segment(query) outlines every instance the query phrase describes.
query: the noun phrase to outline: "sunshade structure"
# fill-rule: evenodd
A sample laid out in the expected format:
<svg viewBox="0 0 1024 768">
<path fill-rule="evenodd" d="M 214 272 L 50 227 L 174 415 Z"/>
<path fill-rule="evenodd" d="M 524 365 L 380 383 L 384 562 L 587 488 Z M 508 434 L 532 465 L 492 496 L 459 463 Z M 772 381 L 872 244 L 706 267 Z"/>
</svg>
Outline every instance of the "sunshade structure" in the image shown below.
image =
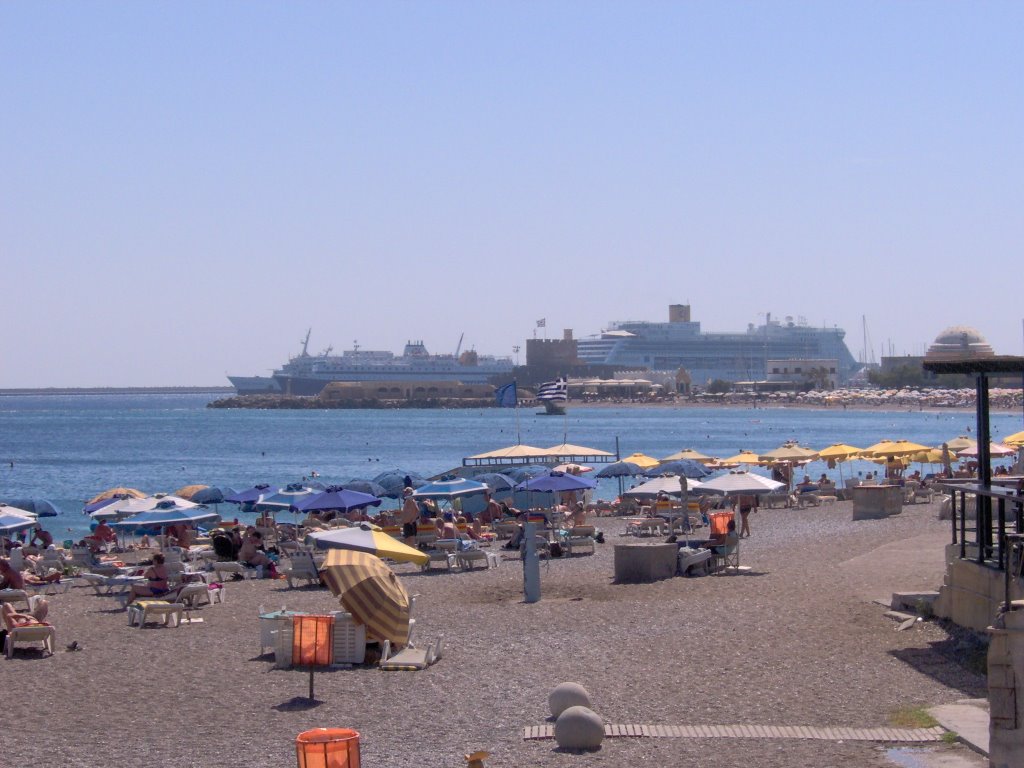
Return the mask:
<svg viewBox="0 0 1024 768">
<path fill-rule="evenodd" d="M 1024 447 L 1024 431 L 1021 431 L 1004 438 L 1003 443 L 1015 447 Z"/>
<path fill-rule="evenodd" d="M 567 443 L 567 442 L 546 449 L 546 453 L 554 460 L 567 461 L 609 461 L 614 459 L 614 454 L 603 450 Z"/>
<path fill-rule="evenodd" d="M 388 492 L 386 488 L 371 480 L 360 479 L 356 478 L 348 481 L 343 484 L 347 490 L 354 491 L 378 497 L 379 498 L 388 496 Z"/>
<path fill-rule="evenodd" d="M 977 441 L 965 435 L 961 435 L 946 442 L 947 447 L 954 453 L 970 448 L 976 445 Z"/>
<path fill-rule="evenodd" d="M 621 477 L 641 475 L 646 469 L 633 462 L 623 460 L 609 464 L 598 471 L 594 476 L 598 478 Z"/>
<path fill-rule="evenodd" d="M 785 443 L 780 447 L 759 455 L 762 462 L 771 463 L 803 463 L 812 461 L 818 458 L 819 454 L 815 451 L 802 447 L 795 443 Z"/>
<path fill-rule="evenodd" d="M 201 491 L 208 489 L 209 485 L 195 484 L 191 484 L 174 491 L 172 495 L 185 499 L 192 500 L 193 495 Z"/>
<path fill-rule="evenodd" d="M 663 458 L 662 462 L 685 460 L 695 461 L 704 464 L 712 463 L 718 460 L 712 457 L 699 452 L 691 448 L 687 448 Z"/>
<path fill-rule="evenodd" d="M 516 482 L 520 482 L 529 478 L 546 473 L 550 470 L 547 466 L 532 464 L 528 465 L 507 468 L 503 469 L 502 473 L 513 479 Z"/>
<path fill-rule="evenodd" d="M 489 487 L 492 492 L 498 492 L 509 491 L 513 489 L 517 482 L 514 478 L 502 473 L 487 472 L 476 475 L 472 478 L 474 481 L 484 483 Z"/>
<path fill-rule="evenodd" d="M 112 527 L 127 529 L 148 528 L 163 528 L 178 524 L 192 525 L 204 522 L 213 522 L 219 520 L 220 516 L 216 513 L 200 507 L 181 507 L 177 505 L 167 504 L 166 506 L 160 507 L 134 515 L 118 522 L 113 523 Z"/>
<path fill-rule="evenodd" d="M 720 464 L 740 464 L 759 465 L 763 463 L 759 455 L 748 450 L 741 450 L 740 453 L 730 457 L 719 459 Z"/>
<path fill-rule="evenodd" d="M 677 477 L 660 477 L 649 480 L 623 493 L 623 497 L 646 498 L 654 497 L 661 493 L 678 497 L 682 495 L 681 483 Z M 702 483 L 695 481 L 688 481 L 688 491 L 696 490 L 702 487 Z"/>
<path fill-rule="evenodd" d="M 225 501 L 231 503 L 243 504 L 256 502 L 263 494 L 273 492 L 269 484 L 256 484 L 251 488 L 244 490 L 235 492 L 225 496 Z"/>
<path fill-rule="evenodd" d="M 0 535 L 7 535 L 25 530 L 34 527 L 37 523 L 36 517 L 32 514 L 14 507 L 4 505 L 0 507 Z"/>
<path fill-rule="evenodd" d="M 943 452 L 941 448 L 930 448 L 929 450 L 912 454 L 906 457 L 906 461 L 921 463 L 940 463 L 943 459 Z"/>
<path fill-rule="evenodd" d="M 342 549 L 366 553 L 381 558 L 386 558 L 401 562 L 410 562 L 422 565 L 429 561 L 427 554 L 409 546 L 387 534 L 366 524 L 355 527 L 313 532 L 305 538 L 321 549 Z"/>
<path fill-rule="evenodd" d="M 784 487 L 784 483 L 779 482 L 760 475 L 742 471 L 736 471 L 702 483 L 698 489 L 700 493 L 705 493 L 721 495 L 753 495 L 770 493 Z"/>
<path fill-rule="evenodd" d="M 489 487 L 484 483 L 464 478 L 449 478 L 430 482 L 414 490 L 413 498 L 450 499 L 481 494 L 489 491 Z"/>
<path fill-rule="evenodd" d="M 516 490 L 536 492 L 559 492 L 589 490 L 596 487 L 596 482 L 570 474 L 553 471 L 544 475 L 540 475 L 522 482 L 516 486 Z"/>
<path fill-rule="evenodd" d="M 518 464 L 529 464 L 547 461 L 555 458 L 547 449 L 526 445 L 516 444 L 470 456 L 463 459 L 463 466 L 504 466 Z"/>
<path fill-rule="evenodd" d="M 88 503 L 83 507 L 82 514 L 91 514 L 102 508 L 119 501 L 119 499 L 115 497 L 111 497 L 94 502 Z M 129 499 L 133 497 L 125 497 Z"/>
<path fill-rule="evenodd" d="M 702 464 L 694 460 L 683 459 L 683 460 L 664 461 L 657 466 L 647 470 L 644 474 L 648 477 L 655 477 L 671 475 L 674 476 L 683 476 L 689 479 L 699 479 L 707 476 L 712 473 Z"/>
<path fill-rule="evenodd" d="M 1006 445 L 994 442 L 991 442 L 989 448 L 989 455 L 993 458 L 1002 458 L 1015 455 L 1016 449 Z M 974 445 L 965 449 L 958 451 L 957 455 L 961 457 L 969 457 L 976 458 L 979 453 L 978 446 Z"/>
<path fill-rule="evenodd" d="M 406 486 L 415 488 L 426 483 L 426 478 L 414 472 L 406 471 L 399 468 L 378 474 L 372 480 L 385 489 L 385 496 L 393 498 L 400 498 Z"/>
<path fill-rule="evenodd" d="M 409 631 L 410 607 L 408 594 L 396 575 L 384 562 L 374 555 L 346 549 L 332 549 L 328 554 L 322 573 L 325 582 L 332 593 L 340 598 L 340 602 L 353 617 L 356 622 L 365 625 L 369 636 L 378 640 L 386 639 L 397 645 L 403 646 L 408 643 Z"/>
<path fill-rule="evenodd" d="M 301 496 L 290 507 L 291 511 L 310 512 L 315 511 L 334 510 L 345 512 L 370 506 L 377 506 L 381 505 L 381 499 L 375 496 L 350 490 L 340 486 L 332 486 L 323 492 L 318 494 Z"/>
<path fill-rule="evenodd" d="M 259 507 L 278 509 L 289 509 L 293 507 L 303 498 L 316 494 L 315 490 L 297 483 L 292 483 L 276 491 L 269 490 L 257 499 L 254 504 Z"/>
<path fill-rule="evenodd" d="M 863 457 L 872 457 L 879 458 L 892 456 L 902 458 L 923 451 L 927 451 L 929 447 L 912 442 L 908 440 L 884 440 L 865 449 L 863 453 Z"/>
<path fill-rule="evenodd" d="M 635 452 L 629 456 L 624 457 L 622 460 L 628 462 L 638 465 L 645 470 L 657 466 L 660 462 L 655 458 L 639 452 Z"/>
<path fill-rule="evenodd" d="M 115 487 L 102 492 L 98 494 L 88 501 L 87 504 L 92 504 L 106 499 L 123 497 L 144 498 L 146 494 L 134 488 L 122 487 Z"/>
</svg>

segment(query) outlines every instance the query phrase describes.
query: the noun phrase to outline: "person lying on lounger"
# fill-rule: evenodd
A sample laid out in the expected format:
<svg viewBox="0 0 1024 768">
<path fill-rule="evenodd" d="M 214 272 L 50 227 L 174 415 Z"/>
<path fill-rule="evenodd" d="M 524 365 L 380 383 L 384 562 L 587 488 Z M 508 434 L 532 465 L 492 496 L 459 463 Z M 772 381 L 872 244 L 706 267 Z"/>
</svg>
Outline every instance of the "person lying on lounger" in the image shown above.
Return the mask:
<svg viewBox="0 0 1024 768">
<path fill-rule="evenodd" d="M 34 613 L 22 613 L 16 612 L 12 605 L 8 603 L 4 603 L 1 608 L 4 628 L 9 631 L 19 627 L 38 625 L 46 625 L 45 619 L 48 611 L 48 605 L 45 600 L 41 599 L 36 602 L 36 607 Z"/>
<path fill-rule="evenodd" d="M 12 567 L 8 560 L 0 559 L 0 589 L 24 589 L 26 584 L 36 586 L 60 582 L 61 574 L 56 572 L 40 577 L 30 572 L 21 572 Z"/>
</svg>

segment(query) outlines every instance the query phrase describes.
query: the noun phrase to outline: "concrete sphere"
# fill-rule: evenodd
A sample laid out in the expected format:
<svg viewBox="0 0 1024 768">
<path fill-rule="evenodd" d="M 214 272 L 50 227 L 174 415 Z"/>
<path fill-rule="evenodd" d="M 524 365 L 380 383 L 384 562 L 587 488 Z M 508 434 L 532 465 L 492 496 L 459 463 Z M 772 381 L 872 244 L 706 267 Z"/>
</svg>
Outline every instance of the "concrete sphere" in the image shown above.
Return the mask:
<svg viewBox="0 0 1024 768">
<path fill-rule="evenodd" d="M 570 707 L 575 706 L 591 707 L 591 701 L 587 691 L 581 684 L 570 682 L 565 682 L 556 686 L 549 695 L 548 702 L 551 713 L 556 718 L 560 716 L 563 711 Z"/>
<path fill-rule="evenodd" d="M 595 712 L 584 706 L 571 706 L 558 716 L 554 729 L 554 736 L 560 748 L 579 750 L 591 750 L 600 748 L 604 737 L 604 726 L 602 720 Z"/>
</svg>

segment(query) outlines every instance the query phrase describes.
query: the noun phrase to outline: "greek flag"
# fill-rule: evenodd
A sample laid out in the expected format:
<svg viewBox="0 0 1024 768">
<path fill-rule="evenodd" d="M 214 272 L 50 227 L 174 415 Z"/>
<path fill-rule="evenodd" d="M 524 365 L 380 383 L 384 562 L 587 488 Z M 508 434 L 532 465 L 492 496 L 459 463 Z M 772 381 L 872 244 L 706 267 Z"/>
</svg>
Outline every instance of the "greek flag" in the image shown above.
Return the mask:
<svg viewBox="0 0 1024 768">
<path fill-rule="evenodd" d="M 542 383 L 538 388 L 537 393 L 537 399 L 543 401 L 559 401 L 563 402 L 567 401 L 567 382 L 563 377 L 555 381 Z"/>
<path fill-rule="evenodd" d="M 517 403 L 517 389 L 515 381 L 495 389 L 495 393 L 496 403 L 498 407 L 516 407 Z"/>
<path fill-rule="evenodd" d="M 536 321 L 536 327 L 538 328 L 542 328 L 546 327 L 546 318 L 543 318 Z"/>
</svg>

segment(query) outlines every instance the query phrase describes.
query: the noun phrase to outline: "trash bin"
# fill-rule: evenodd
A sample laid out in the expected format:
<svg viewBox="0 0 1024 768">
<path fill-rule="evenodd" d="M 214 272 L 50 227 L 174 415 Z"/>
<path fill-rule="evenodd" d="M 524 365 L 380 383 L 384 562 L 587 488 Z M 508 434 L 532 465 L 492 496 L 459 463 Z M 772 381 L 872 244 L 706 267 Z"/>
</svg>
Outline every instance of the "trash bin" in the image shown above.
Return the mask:
<svg viewBox="0 0 1024 768">
<path fill-rule="evenodd" d="M 299 768 L 359 768 L 360 764 L 359 733 L 353 729 L 333 728 L 317 728 L 300 733 L 296 738 L 296 749 Z"/>
</svg>

